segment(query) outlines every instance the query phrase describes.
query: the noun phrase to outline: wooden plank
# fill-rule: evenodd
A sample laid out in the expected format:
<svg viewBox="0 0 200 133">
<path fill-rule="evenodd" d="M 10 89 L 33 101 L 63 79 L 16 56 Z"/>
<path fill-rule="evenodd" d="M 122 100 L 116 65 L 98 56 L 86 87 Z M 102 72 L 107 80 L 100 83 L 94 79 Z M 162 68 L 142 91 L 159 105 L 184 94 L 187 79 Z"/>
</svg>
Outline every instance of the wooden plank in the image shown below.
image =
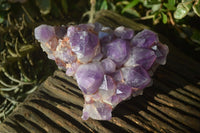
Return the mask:
<svg viewBox="0 0 200 133">
<path fill-rule="evenodd" d="M 109 121 L 98 121 L 90 119 L 86 121 L 81 120 L 82 108 L 84 101 L 82 94 L 75 81 L 71 78 L 66 76 L 64 72 L 58 70 L 43 83 L 41 85 L 34 93 L 27 97 L 25 101 L 18 106 L 12 114 L 7 117 L 4 123 L 0 124 L 0 133 L 15 132 L 19 133 L 26 132 L 48 133 L 71 132 L 130 132 L 181 132 L 200 132 L 200 85 L 199 87 L 200 79 L 200 64 L 182 53 L 177 49 L 164 37 L 160 34 L 161 41 L 168 44 L 170 51 L 167 63 L 165 66 L 160 66 L 153 77 L 154 81 L 153 86 L 146 88 L 143 95 L 133 98 L 118 105 L 113 112 L 113 118 Z M 119 25 L 124 25 L 139 30 L 143 28 L 149 28 L 142 25 L 138 25 L 130 20 L 122 17 L 109 11 L 102 11 L 97 14 L 95 21 L 103 23 L 105 25 L 109 24 L 109 26 L 115 27 Z"/>
</svg>

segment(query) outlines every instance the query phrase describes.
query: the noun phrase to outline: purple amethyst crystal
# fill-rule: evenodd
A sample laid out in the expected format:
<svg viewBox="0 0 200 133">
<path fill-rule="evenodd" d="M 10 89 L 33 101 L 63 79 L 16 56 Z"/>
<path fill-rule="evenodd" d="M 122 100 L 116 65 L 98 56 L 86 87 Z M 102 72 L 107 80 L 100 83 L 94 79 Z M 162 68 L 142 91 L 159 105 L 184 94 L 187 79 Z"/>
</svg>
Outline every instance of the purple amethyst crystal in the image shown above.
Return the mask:
<svg viewBox="0 0 200 133">
<path fill-rule="evenodd" d="M 133 47 L 131 50 L 130 56 L 127 61 L 124 65 L 127 66 L 131 66 L 140 65 L 145 69 L 147 70 L 151 68 L 152 65 L 156 59 L 156 54 L 153 50 L 149 49 L 141 48 L 137 47 Z"/>
<path fill-rule="evenodd" d="M 71 76 L 76 79 L 79 87 L 83 94 L 85 101 L 83 111 L 82 119 L 86 120 L 89 118 L 100 120 L 109 120 L 112 116 L 112 110 L 121 102 L 128 99 L 132 96 L 136 96 L 142 94 L 144 88 L 149 86 L 152 82 L 151 77 L 158 66 L 166 64 L 166 58 L 169 51 L 167 45 L 160 43 L 157 34 L 149 30 L 144 30 L 136 34 L 132 29 L 121 26 L 113 30 L 98 23 L 93 24 L 82 24 L 74 26 L 55 26 L 42 25 L 35 28 L 35 37 L 41 44 L 42 49 L 47 53 L 48 57 L 56 62 L 59 68 L 66 71 L 66 75 Z"/>
<path fill-rule="evenodd" d="M 102 65 L 104 69 L 105 73 L 107 73 L 107 74 L 115 72 L 116 68 L 116 65 L 111 59 L 107 58 L 105 60 L 104 58 L 101 62 Z"/>
<path fill-rule="evenodd" d="M 47 42 L 55 36 L 55 31 L 54 27 L 46 25 L 40 25 L 39 27 L 35 28 L 35 37 L 38 41 L 42 43 L 46 43 Z"/>
<path fill-rule="evenodd" d="M 154 45 L 155 45 L 155 43 L 159 42 L 157 34 L 149 30 L 146 29 L 142 31 L 135 35 L 135 36 L 131 41 L 131 45 L 133 46 L 145 48 L 149 48 Z"/>
<path fill-rule="evenodd" d="M 102 67 L 100 63 L 90 63 L 88 64 L 84 64 L 79 66 L 76 72 L 75 76 L 78 84 L 80 88 L 83 92 L 83 93 L 87 94 L 91 94 L 96 92 L 102 83 L 103 79 L 104 72 Z"/>
<path fill-rule="evenodd" d="M 129 46 L 126 40 L 119 39 L 115 39 L 117 40 L 112 41 L 105 46 L 107 51 L 106 52 L 107 55 L 106 56 L 112 60 L 118 65 L 122 65 L 126 60 L 129 53 Z"/>
<path fill-rule="evenodd" d="M 125 26 L 121 26 L 117 28 L 114 30 L 115 37 L 116 36 L 122 39 L 132 39 L 133 35 L 134 35 L 134 31 L 131 29 L 123 27 Z"/>
<path fill-rule="evenodd" d="M 120 82 L 117 86 L 116 90 L 116 94 L 121 100 L 125 100 L 131 96 L 132 92 L 132 87 L 128 85 L 121 83 Z"/>
<path fill-rule="evenodd" d="M 90 31 L 92 28 L 92 27 L 87 28 L 87 25 L 82 25 L 77 27 L 71 26 L 69 27 L 67 32 L 69 40 L 70 45 L 72 50 L 77 56 L 78 60 L 83 63 L 87 63 L 92 60 L 92 58 L 98 53 L 96 53 L 98 48 L 99 40 L 97 34 L 94 33 Z"/>
<path fill-rule="evenodd" d="M 125 83 L 126 84 L 134 88 L 137 88 L 142 89 L 147 86 L 150 82 L 151 80 L 147 72 L 142 66 L 138 65 L 139 66 L 131 67 L 125 67 L 121 68 L 122 74 L 123 79 Z"/>
</svg>

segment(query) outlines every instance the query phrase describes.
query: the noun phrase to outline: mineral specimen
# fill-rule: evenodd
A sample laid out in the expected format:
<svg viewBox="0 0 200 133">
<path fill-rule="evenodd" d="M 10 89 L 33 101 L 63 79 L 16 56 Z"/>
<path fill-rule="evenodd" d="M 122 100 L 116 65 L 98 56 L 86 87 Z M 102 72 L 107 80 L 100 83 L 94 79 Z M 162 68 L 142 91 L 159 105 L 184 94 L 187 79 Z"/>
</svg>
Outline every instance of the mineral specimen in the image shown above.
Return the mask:
<svg viewBox="0 0 200 133">
<path fill-rule="evenodd" d="M 145 87 L 149 86 L 151 82 L 151 76 L 159 64 L 165 65 L 166 61 L 166 57 L 168 53 L 168 46 L 160 43 L 157 34 L 150 30 L 146 29 L 136 34 L 132 29 L 121 26 L 113 30 L 98 23 L 94 24 L 82 24 L 74 26 L 57 26 L 41 25 L 35 28 L 35 37 L 41 44 L 42 49 L 47 53 L 48 57 L 56 62 L 59 68 L 66 71 L 66 75 L 71 76 L 77 81 L 78 85 L 82 92 L 85 100 L 83 111 L 82 119 L 87 121 L 88 117 L 99 120 L 107 120 L 111 119 L 113 108 L 121 102 L 133 96 L 140 95 Z"/>
</svg>

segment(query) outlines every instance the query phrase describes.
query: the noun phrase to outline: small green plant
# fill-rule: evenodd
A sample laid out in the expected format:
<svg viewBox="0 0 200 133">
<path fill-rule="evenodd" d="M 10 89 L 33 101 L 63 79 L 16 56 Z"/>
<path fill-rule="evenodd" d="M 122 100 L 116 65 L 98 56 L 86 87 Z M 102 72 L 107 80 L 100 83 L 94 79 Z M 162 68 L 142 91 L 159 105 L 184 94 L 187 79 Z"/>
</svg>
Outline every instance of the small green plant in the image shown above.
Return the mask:
<svg viewBox="0 0 200 133">
<path fill-rule="evenodd" d="M 5 18 L 6 16 L 7 18 L 7 14 L 11 7 L 10 3 L 7 2 L 7 0 L 0 0 L 0 24 L 4 22 Z"/>
<path fill-rule="evenodd" d="M 15 25 L 15 29 L 9 29 L 8 32 L 4 32 L 0 41 L 0 79 L 0 100 L 1 98 L 0 107 L 0 123 L 4 120 L 7 115 L 12 111 L 19 102 L 23 101 L 26 96 L 36 90 L 40 83 L 56 68 L 53 63 L 52 63 L 44 56 L 36 56 L 43 54 L 39 47 L 35 42 L 33 37 L 26 35 L 32 34 L 32 29 L 26 26 L 26 23 L 24 19 L 20 22 L 16 20 L 12 21 L 8 14 L 8 19 L 9 27 L 13 27 Z"/>
<path fill-rule="evenodd" d="M 87 6 L 88 3 L 81 0 L 75 0 L 73 1 L 67 0 L 7 0 L 0 0 L 0 123 L 4 120 L 7 115 L 11 113 L 14 108 L 21 102 L 31 93 L 38 88 L 39 85 L 57 68 L 54 62 L 50 61 L 45 54 L 41 49 L 38 42 L 35 39 L 33 35 L 34 28 L 42 23 L 47 23 L 53 25 L 58 25 L 67 24 L 69 21 L 74 20 L 78 21 L 83 12 Z"/>
<path fill-rule="evenodd" d="M 167 24 L 175 29 L 179 35 L 183 38 L 190 44 L 196 47 L 195 50 L 200 50 L 200 43 L 198 37 L 200 35 L 200 31 L 194 28 L 187 24 L 187 20 L 194 17 L 200 17 L 200 0 L 90 0 L 93 6 L 96 1 L 95 7 L 95 11 L 93 7 L 93 13 L 96 11 L 103 10 L 112 10 L 132 19 L 137 21 L 140 20 L 144 21 L 148 20 L 152 20 L 153 25 L 162 24 Z M 186 31 L 190 31 L 189 33 Z"/>
<path fill-rule="evenodd" d="M 165 25 L 167 22 L 172 24 L 173 25 L 175 24 L 174 19 L 182 19 L 187 15 L 191 14 L 195 14 L 198 16 L 200 16 L 200 1 L 198 0 L 182 0 L 181 2 L 176 0 L 170 0 L 166 1 L 160 0 L 134 0 L 130 1 L 120 1 L 116 3 L 116 7 L 117 5 L 121 11 L 122 15 L 123 14 L 127 13 L 143 20 L 148 19 L 153 19 L 153 23 L 156 24 L 158 24 L 161 20 Z M 193 12 L 192 10 L 193 8 Z"/>
</svg>

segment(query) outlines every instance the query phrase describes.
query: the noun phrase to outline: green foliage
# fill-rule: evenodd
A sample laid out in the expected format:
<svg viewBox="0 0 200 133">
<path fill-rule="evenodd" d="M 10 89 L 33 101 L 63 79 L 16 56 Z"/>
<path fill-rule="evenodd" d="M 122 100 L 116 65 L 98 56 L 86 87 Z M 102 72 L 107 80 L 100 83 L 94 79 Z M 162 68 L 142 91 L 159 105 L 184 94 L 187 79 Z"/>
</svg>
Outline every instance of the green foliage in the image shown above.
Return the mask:
<svg viewBox="0 0 200 133">
<path fill-rule="evenodd" d="M 134 0 L 128 4 L 123 8 L 122 13 L 123 13 L 129 9 L 134 7 L 138 4 L 140 0 Z"/>
<path fill-rule="evenodd" d="M 162 15 L 162 21 L 165 25 L 167 22 L 167 15 L 162 12 L 161 11 Z"/>
<path fill-rule="evenodd" d="M 136 20 L 147 20 L 152 19 L 152 21 L 154 25 L 159 24 L 167 24 L 172 27 L 179 33 L 180 37 L 184 38 L 187 42 L 189 44 L 196 45 L 194 46 L 198 48 L 195 50 L 200 50 L 199 43 L 200 30 L 195 30 L 195 28 L 191 28 L 187 23 L 191 17 L 197 18 L 195 17 L 200 17 L 200 0 L 97 0 L 96 7 L 96 11 L 104 9 L 112 10 L 130 18 Z M 187 29 L 191 32 L 190 33 L 189 35 L 185 30 L 182 29 Z M 110 5 L 115 5 L 114 9 L 113 6 L 108 6 Z"/>
<path fill-rule="evenodd" d="M 81 0 L 72 0 L 74 1 L 66 0 L 28 0 L 24 3 L 14 3 L 13 4 L 14 0 L 10 3 L 6 0 L 0 0 L 0 123 L 4 120 L 7 115 L 12 112 L 16 105 L 23 101 L 25 97 L 37 89 L 37 88 L 48 76 L 52 74 L 55 69 L 57 68 L 54 62 L 49 60 L 45 54 L 41 49 L 38 42 L 35 39 L 33 35 L 34 28 L 42 23 L 46 23 L 52 25 L 58 25 L 67 24 L 70 20 L 70 16 L 74 20 L 78 21 L 85 10 L 88 3 Z"/>
<path fill-rule="evenodd" d="M 0 0 L 0 24 L 4 22 L 4 19 L 8 12 L 11 7 L 11 5 L 5 0 Z"/>
<path fill-rule="evenodd" d="M 64 13 L 67 14 L 68 12 L 68 7 L 67 0 L 61 0 L 61 2 L 62 8 Z"/>
<path fill-rule="evenodd" d="M 108 0 L 96 0 L 95 9 L 98 10 L 115 10 L 115 6 L 114 3 Z"/>
<path fill-rule="evenodd" d="M 196 29 L 193 29 L 193 33 L 191 37 L 192 40 L 200 45 L 200 31 Z"/>
<path fill-rule="evenodd" d="M 163 3 L 163 7 L 164 5 L 165 7 L 166 8 L 171 11 L 172 11 L 176 10 L 175 3 L 176 5 L 176 1 L 174 0 L 168 0 L 168 3 Z"/>
<path fill-rule="evenodd" d="M 177 5 L 177 8 L 174 13 L 174 18 L 179 19 L 181 19 L 185 17 L 188 13 L 192 7 L 193 0 L 182 0 L 182 2 Z"/>
<path fill-rule="evenodd" d="M 200 0 L 196 0 L 193 5 L 193 9 L 196 15 L 197 14 L 200 18 Z"/>
<path fill-rule="evenodd" d="M 44 15 L 48 14 L 49 12 L 50 14 L 51 6 L 51 0 L 36 0 L 36 3 L 40 10 L 40 13 Z"/>
<path fill-rule="evenodd" d="M 0 102 L 0 123 L 15 107 L 19 102 L 23 101 L 26 96 L 36 90 L 40 83 L 50 74 L 55 70 L 56 66 L 47 59 L 39 48 L 39 46 L 35 44 L 34 37 L 32 36 L 28 36 L 32 31 L 32 27 L 28 27 L 24 25 L 26 23 L 24 19 L 20 22 L 16 20 L 12 22 L 9 17 L 9 22 L 8 28 L 10 32 L 6 32 L 1 33 L 2 38 L 0 40 L 1 44 L 0 45 L 0 99 L 2 99 Z M 15 26 L 15 29 L 9 28 Z"/>
<path fill-rule="evenodd" d="M 177 0 L 164 0 L 166 1 L 160 0 L 116 0 L 112 1 L 108 0 L 97 0 L 96 6 L 96 10 L 100 10 L 105 9 L 114 10 L 124 15 L 129 15 L 133 17 L 143 19 L 141 20 L 152 19 L 154 24 L 158 24 L 162 19 L 163 24 L 171 23 L 173 26 L 176 20 L 177 23 L 176 19 L 178 20 L 182 19 L 187 16 L 190 12 L 194 12 L 196 15 L 200 16 L 200 0 L 183 0 L 180 2 Z M 114 4 L 116 8 L 113 8 L 113 5 L 113 3 Z M 108 6 L 111 5 L 112 5 L 112 6 Z"/>
</svg>

